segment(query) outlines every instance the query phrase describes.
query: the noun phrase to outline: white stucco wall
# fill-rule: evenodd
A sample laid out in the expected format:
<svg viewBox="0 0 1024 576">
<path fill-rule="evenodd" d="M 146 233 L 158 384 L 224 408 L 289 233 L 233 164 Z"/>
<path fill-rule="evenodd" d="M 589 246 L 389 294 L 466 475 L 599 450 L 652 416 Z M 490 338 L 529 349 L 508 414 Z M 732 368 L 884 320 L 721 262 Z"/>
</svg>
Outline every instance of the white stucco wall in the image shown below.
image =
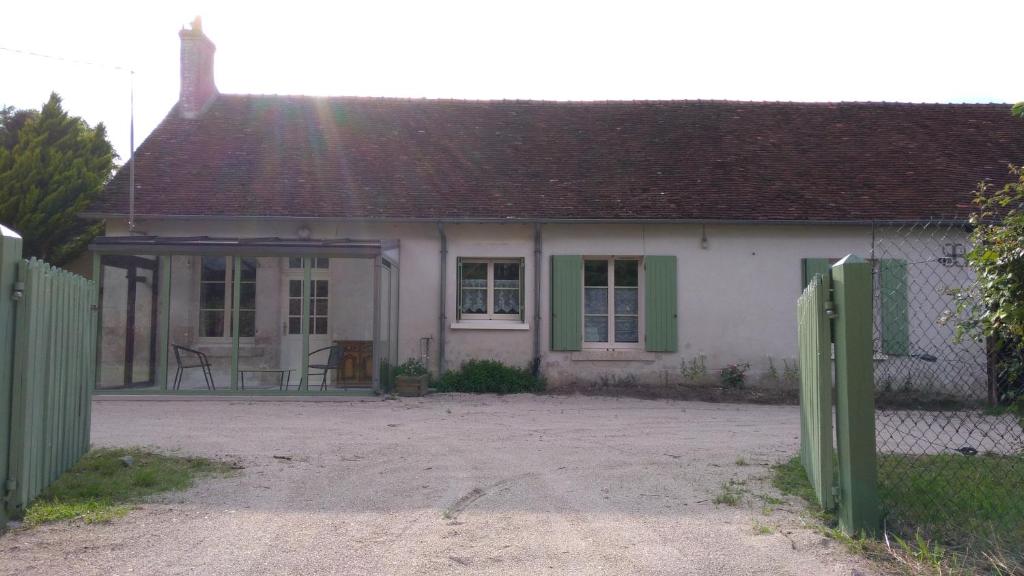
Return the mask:
<svg viewBox="0 0 1024 576">
<path fill-rule="evenodd" d="M 541 370 L 553 387 L 583 385 L 609 381 L 651 385 L 679 382 L 681 364 L 702 356 L 712 382 L 723 365 L 749 362 L 748 383 L 780 386 L 785 364 L 795 365 L 796 351 L 795 301 L 801 289 L 801 258 L 838 258 L 852 252 L 869 258 L 873 231 L 867 226 L 719 225 L 667 224 L 543 224 L 541 271 L 534 270 L 534 225 L 514 224 L 446 224 L 448 242 L 444 329 L 439 335 L 440 239 L 436 224 L 379 224 L 282 221 L 140 221 L 139 229 L 151 235 L 183 236 L 295 237 L 300 226 L 308 225 L 314 238 L 394 239 L 400 242 L 398 358 L 402 361 L 419 355 L 421 338 L 431 338 L 432 368 L 436 368 L 439 336 L 445 338 L 446 366 L 452 368 L 471 358 L 491 358 L 522 367 L 532 363 L 534 332 L 540 330 Z M 675 255 L 678 263 L 679 352 L 670 354 L 635 353 L 621 354 L 551 352 L 549 347 L 549 257 L 559 254 L 632 256 Z M 525 301 L 528 330 L 478 330 L 454 326 L 456 303 L 456 262 L 461 257 L 525 259 Z M 936 354 L 937 345 L 912 340 L 915 334 L 944 339 L 943 332 L 929 328 L 942 310 L 913 308 L 916 299 L 911 295 L 912 351 Z M 373 330 L 359 322 L 359 308 L 344 311 L 344 298 L 334 297 L 331 308 L 345 319 L 346 331 Z M 946 353 L 938 363 L 903 360 L 914 367 L 901 369 L 901 373 L 935 374 L 951 354 Z M 983 390 L 984 370 L 973 364 L 960 373 L 963 378 L 981 379 L 976 388 Z M 262 284 L 258 293 L 261 310 L 281 307 L 272 294 L 264 294 Z M 936 254 L 933 237 L 921 236 L 920 254 Z M 540 273 L 542 295 L 538 304 L 533 291 L 534 275 Z M 122 226 L 115 222 L 107 225 L 109 234 L 124 233 Z M 180 293 L 178 282 L 196 282 L 175 273 L 175 291 Z M 780 379 L 766 378 L 770 362 Z M 541 323 L 537 326 L 534 317 L 537 304 L 541 306 Z M 910 276 L 921 274 L 924 267 L 911 265 Z M 974 358 L 984 349 L 976 348 L 963 352 Z M 175 305 L 195 309 L 194 303 L 182 302 Z M 365 308 L 366 301 L 348 302 Z M 937 300 L 928 299 L 933 309 Z"/>
<path fill-rule="evenodd" d="M 534 278 L 533 245 L 534 229 L 532 225 L 512 224 L 491 225 L 471 224 L 447 224 L 445 230 L 448 240 L 446 299 L 447 319 L 445 323 L 446 331 L 446 361 L 448 368 L 456 368 L 466 361 L 476 358 L 496 359 L 508 364 L 523 367 L 530 367 L 533 357 L 533 332 L 536 328 L 533 316 L 537 306 L 533 292 Z M 471 322 L 456 323 L 457 295 L 457 275 L 456 266 L 459 258 L 525 258 L 525 305 L 527 330 L 492 330 L 464 328 L 475 324 Z M 541 306 L 546 308 L 546 300 L 542 300 Z"/>
<path fill-rule="evenodd" d="M 703 357 L 711 379 L 727 364 L 750 363 L 749 381 L 756 382 L 767 368 L 769 356 L 781 375 L 783 360 L 795 363 L 796 351 L 795 301 L 801 290 L 801 258 L 826 257 L 864 251 L 870 244 L 870 228 L 852 227 L 748 226 L 704 226 L 708 246 L 702 249 L 700 225 L 554 225 L 545 227 L 544 244 L 545 254 L 617 255 L 622 256 L 675 255 L 678 268 L 678 331 L 679 351 L 675 354 L 641 354 L 642 360 L 623 362 L 575 362 L 571 353 L 549 353 L 544 360 L 544 370 L 553 380 L 590 381 L 607 378 L 610 371 L 620 372 L 611 378 L 627 378 L 652 384 L 679 378 L 681 362 Z M 548 348 L 549 326 L 545 317 L 542 335 L 544 347 Z M 548 283 L 546 272 L 541 281 Z"/>
</svg>

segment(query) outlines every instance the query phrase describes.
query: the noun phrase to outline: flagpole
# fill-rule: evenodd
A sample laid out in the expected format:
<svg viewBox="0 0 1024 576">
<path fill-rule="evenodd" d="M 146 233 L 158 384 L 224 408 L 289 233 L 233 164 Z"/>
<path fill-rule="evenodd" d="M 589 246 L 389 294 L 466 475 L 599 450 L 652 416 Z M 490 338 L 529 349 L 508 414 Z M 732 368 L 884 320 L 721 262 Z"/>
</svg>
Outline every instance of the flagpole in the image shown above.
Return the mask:
<svg viewBox="0 0 1024 576">
<path fill-rule="evenodd" d="M 130 70 L 130 75 L 130 116 L 130 148 L 129 171 L 129 216 L 128 220 L 129 234 L 133 233 L 135 229 L 135 219 L 134 215 L 135 209 L 135 168 L 134 163 L 135 159 L 134 134 L 134 70 Z"/>
</svg>

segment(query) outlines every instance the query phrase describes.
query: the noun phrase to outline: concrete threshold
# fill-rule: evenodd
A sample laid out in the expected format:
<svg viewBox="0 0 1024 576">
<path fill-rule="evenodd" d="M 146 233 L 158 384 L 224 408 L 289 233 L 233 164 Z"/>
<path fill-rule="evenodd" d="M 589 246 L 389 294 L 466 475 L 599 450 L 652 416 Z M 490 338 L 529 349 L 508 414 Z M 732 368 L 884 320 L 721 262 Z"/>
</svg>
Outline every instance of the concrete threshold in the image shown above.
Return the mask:
<svg viewBox="0 0 1024 576">
<path fill-rule="evenodd" d="M 316 396 L 312 395 L 300 396 L 224 395 L 184 395 L 162 394 L 97 394 L 92 397 L 93 402 L 121 401 L 134 402 L 148 402 L 152 401 L 169 402 L 201 402 L 210 401 L 243 403 L 256 402 L 376 402 L 386 400 L 387 396 L 369 395 L 334 395 Z"/>
</svg>

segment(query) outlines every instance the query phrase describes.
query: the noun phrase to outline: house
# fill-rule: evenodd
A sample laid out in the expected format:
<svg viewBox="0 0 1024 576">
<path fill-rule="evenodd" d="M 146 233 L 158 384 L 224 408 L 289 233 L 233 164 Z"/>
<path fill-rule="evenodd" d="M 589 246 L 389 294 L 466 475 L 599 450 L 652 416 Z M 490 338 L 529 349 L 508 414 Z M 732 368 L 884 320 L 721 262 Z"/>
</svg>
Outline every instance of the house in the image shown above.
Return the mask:
<svg viewBox="0 0 1024 576">
<path fill-rule="evenodd" d="M 214 45 L 197 25 L 181 32 L 181 99 L 136 151 L 133 196 L 128 169 L 121 169 L 88 215 L 106 221 L 106 235 L 93 244 L 103 297 L 101 389 L 292 390 L 308 393 L 385 385 L 389 369 L 410 358 L 425 358 L 435 373 L 479 357 L 537 369 L 554 389 L 607 380 L 653 386 L 679 374 L 680 366 L 701 358 L 711 375 L 728 363 L 750 363 L 754 373 L 796 358 L 795 301 L 806 273 L 848 253 L 865 253 L 877 228 L 936 219 L 961 219 L 969 212 L 972 190 L 980 180 L 1005 181 L 1008 162 L 1024 160 L 1024 127 L 1004 105 L 691 101 L 580 102 L 478 101 L 219 94 L 213 76 Z"/>
</svg>

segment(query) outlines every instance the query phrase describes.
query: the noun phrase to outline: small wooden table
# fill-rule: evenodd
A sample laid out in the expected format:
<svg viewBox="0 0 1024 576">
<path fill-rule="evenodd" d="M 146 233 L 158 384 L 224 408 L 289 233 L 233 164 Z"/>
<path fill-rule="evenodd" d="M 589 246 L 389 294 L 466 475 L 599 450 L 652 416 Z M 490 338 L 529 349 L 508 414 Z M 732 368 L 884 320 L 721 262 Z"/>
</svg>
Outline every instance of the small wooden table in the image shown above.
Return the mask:
<svg viewBox="0 0 1024 576">
<path fill-rule="evenodd" d="M 282 390 L 286 390 L 290 384 L 290 376 L 294 369 L 239 369 L 241 389 L 245 390 L 245 376 L 246 372 L 253 373 L 278 373 L 280 378 L 279 389 Z"/>
</svg>

